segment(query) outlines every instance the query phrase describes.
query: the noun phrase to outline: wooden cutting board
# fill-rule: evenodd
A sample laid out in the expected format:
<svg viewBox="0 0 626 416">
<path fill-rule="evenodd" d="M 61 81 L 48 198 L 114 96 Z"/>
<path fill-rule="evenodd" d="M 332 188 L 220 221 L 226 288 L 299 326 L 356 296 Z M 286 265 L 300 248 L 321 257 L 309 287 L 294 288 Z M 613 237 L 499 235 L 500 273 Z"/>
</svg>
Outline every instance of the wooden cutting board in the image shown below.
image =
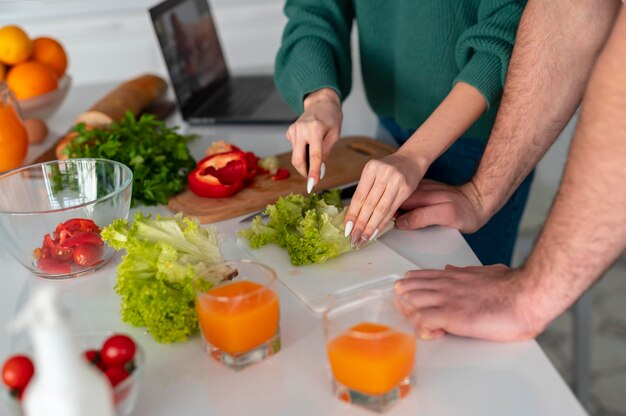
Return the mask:
<svg viewBox="0 0 626 416">
<path fill-rule="evenodd" d="M 201 223 L 210 223 L 228 219 L 243 215 L 263 209 L 267 205 L 273 203 L 280 197 L 292 193 L 306 193 L 306 179 L 296 172 L 291 163 L 291 152 L 278 155 L 281 167 L 290 170 L 291 178 L 279 181 L 272 181 L 269 175 L 259 175 L 254 182 L 232 197 L 226 198 L 204 198 L 197 196 L 188 190 L 170 199 L 168 206 L 172 212 L 181 212 L 185 215 L 197 217 Z M 326 176 L 314 189 L 318 191 L 337 187 L 358 181 L 364 166 L 370 159 L 383 157 L 397 150 L 391 146 L 370 138 L 358 136 L 342 138 L 334 147 L 329 157 L 326 161 Z"/>
</svg>

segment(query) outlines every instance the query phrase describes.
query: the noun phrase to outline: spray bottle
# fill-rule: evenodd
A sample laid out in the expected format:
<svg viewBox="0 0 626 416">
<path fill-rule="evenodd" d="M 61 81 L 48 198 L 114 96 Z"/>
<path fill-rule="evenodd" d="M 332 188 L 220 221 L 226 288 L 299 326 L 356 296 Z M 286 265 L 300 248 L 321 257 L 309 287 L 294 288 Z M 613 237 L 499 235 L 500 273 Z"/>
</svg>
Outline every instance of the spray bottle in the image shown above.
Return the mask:
<svg viewBox="0 0 626 416">
<path fill-rule="evenodd" d="M 106 378 L 86 361 L 78 349 L 70 331 L 67 311 L 59 305 L 57 291 L 50 287 L 44 287 L 35 291 L 23 309 L 12 323 L 12 330 L 28 330 L 34 350 L 35 375 L 26 389 L 23 404 L 26 416 L 115 416 L 111 386 Z"/>
</svg>

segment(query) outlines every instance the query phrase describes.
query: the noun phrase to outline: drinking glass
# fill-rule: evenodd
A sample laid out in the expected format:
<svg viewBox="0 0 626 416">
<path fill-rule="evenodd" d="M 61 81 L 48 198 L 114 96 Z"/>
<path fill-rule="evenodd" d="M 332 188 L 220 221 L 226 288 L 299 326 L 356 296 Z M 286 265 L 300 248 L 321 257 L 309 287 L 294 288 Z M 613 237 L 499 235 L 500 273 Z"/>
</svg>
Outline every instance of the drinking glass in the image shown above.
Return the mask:
<svg viewBox="0 0 626 416">
<path fill-rule="evenodd" d="M 239 370 L 264 359 L 278 352 L 281 348 L 279 322 L 279 301 L 276 289 L 276 274 L 272 269 L 260 263 L 248 260 L 232 260 L 219 265 L 196 282 L 196 309 L 206 352 L 218 361 L 235 370 Z M 229 277 L 206 291 L 210 279 L 216 275 Z"/>
<path fill-rule="evenodd" d="M 414 382 L 414 369 L 416 350 L 416 336 L 410 322 L 395 308 L 392 289 L 378 289 L 359 292 L 347 297 L 335 299 L 325 312 L 323 317 L 328 359 L 333 380 L 333 391 L 340 399 L 381 413 L 408 394 Z"/>
</svg>

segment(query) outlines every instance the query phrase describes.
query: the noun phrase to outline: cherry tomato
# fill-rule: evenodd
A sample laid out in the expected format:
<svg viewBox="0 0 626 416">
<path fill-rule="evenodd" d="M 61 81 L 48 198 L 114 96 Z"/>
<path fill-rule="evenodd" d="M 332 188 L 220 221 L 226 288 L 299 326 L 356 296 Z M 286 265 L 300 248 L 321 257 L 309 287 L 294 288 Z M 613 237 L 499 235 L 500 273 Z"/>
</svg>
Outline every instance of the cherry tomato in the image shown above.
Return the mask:
<svg viewBox="0 0 626 416">
<path fill-rule="evenodd" d="M 100 232 L 100 229 L 92 220 L 83 218 L 74 218 L 59 224 L 56 228 L 55 232 L 61 233 L 63 230 L 71 232 L 78 231 L 91 231 Z"/>
<path fill-rule="evenodd" d="M 100 360 L 99 354 L 99 350 L 91 349 L 84 352 L 85 359 L 86 358 L 90 363 L 94 364 L 97 364 Z"/>
<path fill-rule="evenodd" d="M 102 247 L 93 245 L 84 244 L 74 247 L 73 252 L 73 259 L 75 264 L 82 266 L 91 266 L 95 264 L 101 260 Z"/>
<path fill-rule="evenodd" d="M 133 340 L 125 335 L 117 334 L 108 338 L 104 343 L 101 352 L 101 359 L 106 365 L 111 367 L 116 366 L 122 366 L 133 359 L 136 351 L 136 346 Z"/>
<path fill-rule="evenodd" d="M 3 381 L 9 388 L 14 389 L 23 390 L 28 384 L 34 373 L 34 366 L 32 362 L 28 357 L 21 355 L 16 355 L 9 358 L 5 363 L 2 369 L 2 377 Z"/>
<path fill-rule="evenodd" d="M 113 366 L 106 369 L 104 373 L 109 380 L 113 388 L 121 382 L 129 376 L 129 372 L 125 368 L 121 366 Z"/>
</svg>

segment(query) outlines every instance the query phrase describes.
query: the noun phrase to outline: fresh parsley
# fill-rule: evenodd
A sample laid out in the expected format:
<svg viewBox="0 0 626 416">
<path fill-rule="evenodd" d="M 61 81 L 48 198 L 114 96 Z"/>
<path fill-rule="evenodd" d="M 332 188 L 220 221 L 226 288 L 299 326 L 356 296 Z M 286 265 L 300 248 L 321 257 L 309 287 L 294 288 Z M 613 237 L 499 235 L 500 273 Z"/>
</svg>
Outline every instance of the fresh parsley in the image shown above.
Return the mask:
<svg viewBox="0 0 626 416">
<path fill-rule="evenodd" d="M 190 154 L 187 143 L 197 137 L 193 135 L 181 135 L 177 133 L 177 127 L 168 127 L 152 115 L 144 114 L 139 120 L 129 111 L 122 120 L 106 127 L 89 129 L 82 123 L 72 128 L 78 135 L 64 148 L 63 153 L 72 158 L 102 158 L 117 161 L 130 167 L 133 172 L 133 184 L 132 207 L 141 204 L 150 205 L 167 204 L 169 198 L 183 190 L 187 182 L 187 173 L 195 167 L 196 162 Z"/>
</svg>

